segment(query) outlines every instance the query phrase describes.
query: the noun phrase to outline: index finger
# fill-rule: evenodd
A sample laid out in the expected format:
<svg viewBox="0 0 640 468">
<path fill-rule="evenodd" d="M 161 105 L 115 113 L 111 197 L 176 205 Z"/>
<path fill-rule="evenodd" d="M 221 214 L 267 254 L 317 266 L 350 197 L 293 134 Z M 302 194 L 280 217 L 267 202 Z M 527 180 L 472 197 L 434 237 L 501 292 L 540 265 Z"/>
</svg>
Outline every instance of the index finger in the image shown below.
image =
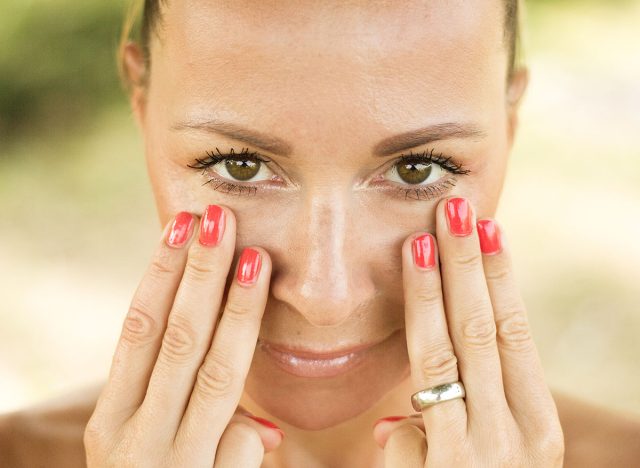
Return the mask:
<svg viewBox="0 0 640 468">
<path fill-rule="evenodd" d="M 187 212 L 180 212 L 164 228 L 161 242 L 153 256 L 149 266 L 134 294 L 125 318 L 113 358 L 108 380 L 98 400 L 95 412 L 110 414 L 110 420 L 117 424 L 129 418 L 137 409 L 145 398 L 148 383 L 162 338 L 164 327 L 183 273 L 187 257 L 187 249 L 196 221 L 195 217 Z"/>
</svg>

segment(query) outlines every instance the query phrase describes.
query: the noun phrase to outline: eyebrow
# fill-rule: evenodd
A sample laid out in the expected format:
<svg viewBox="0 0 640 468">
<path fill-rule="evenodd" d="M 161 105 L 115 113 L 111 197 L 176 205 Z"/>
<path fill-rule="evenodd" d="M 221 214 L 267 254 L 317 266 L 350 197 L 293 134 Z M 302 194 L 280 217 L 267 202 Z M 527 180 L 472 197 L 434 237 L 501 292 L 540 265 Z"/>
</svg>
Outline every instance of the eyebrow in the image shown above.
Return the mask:
<svg viewBox="0 0 640 468">
<path fill-rule="evenodd" d="M 448 139 L 459 138 L 484 138 L 488 135 L 476 125 L 468 123 L 440 123 L 396 135 L 385 139 L 374 146 L 373 153 L 376 156 L 388 156 L 398 152 L 419 146 L 425 144 Z"/>
<path fill-rule="evenodd" d="M 484 138 L 488 135 L 476 125 L 469 123 L 440 123 L 388 137 L 375 145 L 372 152 L 376 157 L 388 156 L 398 152 L 432 142 L 456 138 Z M 172 129 L 177 131 L 190 130 L 195 130 L 218 134 L 235 140 L 244 142 L 266 151 L 286 157 L 290 156 L 293 151 L 292 145 L 285 140 L 246 128 L 236 124 L 216 120 L 192 121 L 182 121 L 171 126 Z"/>
</svg>

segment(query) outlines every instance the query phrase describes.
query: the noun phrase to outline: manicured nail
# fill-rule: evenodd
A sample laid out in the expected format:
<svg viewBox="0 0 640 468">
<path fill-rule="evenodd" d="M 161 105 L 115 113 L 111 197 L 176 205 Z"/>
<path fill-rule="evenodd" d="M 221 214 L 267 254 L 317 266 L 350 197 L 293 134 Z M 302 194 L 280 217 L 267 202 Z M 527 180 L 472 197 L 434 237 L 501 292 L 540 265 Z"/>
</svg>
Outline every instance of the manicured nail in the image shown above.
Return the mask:
<svg viewBox="0 0 640 468">
<path fill-rule="evenodd" d="M 464 198 L 450 198 L 446 204 L 446 214 L 450 233 L 456 236 L 469 236 L 472 232 L 472 220 L 469 202 Z"/>
<path fill-rule="evenodd" d="M 278 431 L 284 439 L 284 432 L 276 425 L 270 421 L 260 417 L 251 415 L 246 416 L 265 426 L 271 429 L 274 429 Z"/>
<path fill-rule="evenodd" d="M 255 283 L 257 279 L 261 265 L 261 256 L 258 251 L 250 248 L 245 248 L 240 256 L 238 265 L 237 278 L 238 282 L 248 285 Z"/>
<path fill-rule="evenodd" d="M 175 217 L 168 236 L 167 239 L 167 245 L 174 247 L 180 247 L 185 244 L 190 237 L 195 223 L 194 217 L 188 212 L 180 212 Z"/>
<path fill-rule="evenodd" d="M 412 248 L 414 263 L 417 267 L 424 269 L 429 269 L 435 267 L 435 244 L 433 238 L 430 234 L 426 234 L 413 239 Z"/>
<path fill-rule="evenodd" d="M 501 236 L 499 228 L 496 222 L 491 219 L 485 219 L 477 221 L 477 226 L 481 250 L 483 254 L 490 255 L 498 253 L 502 250 Z"/>
<path fill-rule="evenodd" d="M 214 205 L 208 205 L 202 216 L 200 226 L 199 242 L 203 245 L 212 247 L 217 245 L 221 240 L 225 230 L 226 218 L 224 210 L 220 206 Z"/>
<path fill-rule="evenodd" d="M 388 416 L 390 417 L 381 418 L 375 421 L 374 426 L 374 427 L 378 424 L 384 422 L 394 422 L 406 419 L 406 416 Z"/>
</svg>

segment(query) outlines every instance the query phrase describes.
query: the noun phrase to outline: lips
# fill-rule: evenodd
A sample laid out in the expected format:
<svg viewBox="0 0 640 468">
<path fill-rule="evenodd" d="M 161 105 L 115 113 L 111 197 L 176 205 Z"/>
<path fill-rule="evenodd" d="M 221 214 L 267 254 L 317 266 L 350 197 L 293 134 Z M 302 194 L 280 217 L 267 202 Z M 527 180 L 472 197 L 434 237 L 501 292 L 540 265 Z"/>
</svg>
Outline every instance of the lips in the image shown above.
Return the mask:
<svg viewBox="0 0 640 468">
<path fill-rule="evenodd" d="M 279 352 L 289 354 L 304 359 L 331 359 L 357 352 L 375 345 L 379 343 L 381 340 L 364 344 L 328 351 L 315 351 L 309 348 L 295 347 L 289 347 L 272 343 L 264 340 L 259 340 L 259 343 L 263 346 Z"/>
<path fill-rule="evenodd" d="M 318 351 L 307 348 L 297 347 L 289 347 L 279 344 L 272 343 L 264 340 L 258 340 L 258 348 L 271 358 L 279 368 L 290 374 L 301 377 L 325 378 L 337 376 L 354 369 L 364 363 L 374 350 L 396 333 L 394 333 L 384 339 L 373 342 L 326 351 Z"/>
</svg>

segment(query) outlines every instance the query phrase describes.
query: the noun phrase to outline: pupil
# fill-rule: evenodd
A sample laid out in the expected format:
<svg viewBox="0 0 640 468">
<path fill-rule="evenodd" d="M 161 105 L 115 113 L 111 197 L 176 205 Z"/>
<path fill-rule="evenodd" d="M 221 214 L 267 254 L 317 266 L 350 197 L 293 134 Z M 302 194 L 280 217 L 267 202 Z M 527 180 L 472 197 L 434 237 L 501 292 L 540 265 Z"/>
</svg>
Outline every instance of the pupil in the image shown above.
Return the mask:
<svg viewBox="0 0 640 468">
<path fill-rule="evenodd" d="M 399 175 L 403 181 L 409 184 L 418 184 L 423 182 L 429 177 L 432 168 L 431 164 L 417 163 L 403 163 L 398 166 L 397 169 Z"/>
<path fill-rule="evenodd" d="M 260 166 L 261 161 L 245 160 L 228 160 L 224 163 L 229 174 L 234 178 L 240 181 L 248 180 L 254 177 L 259 172 Z"/>
</svg>

